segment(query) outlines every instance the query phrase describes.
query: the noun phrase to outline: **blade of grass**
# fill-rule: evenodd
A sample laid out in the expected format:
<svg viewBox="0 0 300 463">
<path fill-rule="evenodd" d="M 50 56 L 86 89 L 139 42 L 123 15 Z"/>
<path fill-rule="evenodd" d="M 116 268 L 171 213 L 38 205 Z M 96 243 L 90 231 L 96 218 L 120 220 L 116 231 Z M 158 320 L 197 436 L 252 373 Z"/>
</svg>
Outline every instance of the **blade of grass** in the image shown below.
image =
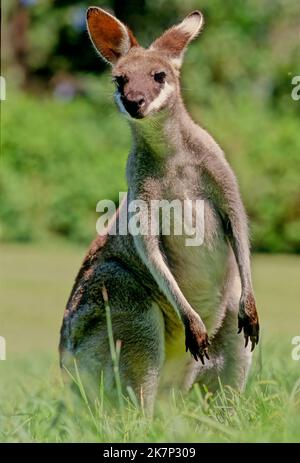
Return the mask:
<svg viewBox="0 0 300 463">
<path fill-rule="evenodd" d="M 112 326 L 111 313 L 109 304 L 107 291 L 105 287 L 103 287 L 102 292 L 104 302 L 105 306 L 106 317 L 107 327 L 109 342 L 111 358 L 112 358 L 113 368 L 116 386 L 119 406 L 122 416 L 124 412 L 124 407 L 122 391 L 121 382 L 119 371 L 119 363 L 121 344 L 120 340 L 117 341 L 117 344 L 115 344 L 114 339 Z"/>
</svg>

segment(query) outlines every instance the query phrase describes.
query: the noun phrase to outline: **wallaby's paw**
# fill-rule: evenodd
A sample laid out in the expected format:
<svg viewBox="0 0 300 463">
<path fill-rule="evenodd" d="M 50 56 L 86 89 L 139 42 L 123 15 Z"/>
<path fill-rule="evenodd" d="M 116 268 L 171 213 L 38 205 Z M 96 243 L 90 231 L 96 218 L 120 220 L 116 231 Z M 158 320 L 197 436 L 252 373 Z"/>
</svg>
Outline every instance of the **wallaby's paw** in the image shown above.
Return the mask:
<svg viewBox="0 0 300 463">
<path fill-rule="evenodd" d="M 255 300 L 252 294 L 251 294 L 246 297 L 242 297 L 240 301 L 240 308 L 238 316 L 238 333 L 244 332 L 245 342 L 245 348 L 248 344 L 250 338 L 251 344 L 251 351 L 253 351 L 259 340 L 259 323 L 258 316 L 256 308 Z"/>
<path fill-rule="evenodd" d="M 186 352 L 190 351 L 192 355 L 197 362 L 199 358 L 204 366 L 204 360 L 205 358 L 209 360 L 208 349 L 210 344 L 208 338 L 207 332 L 203 329 L 199 323 L 191 322 L 185 326 L 185 340 Z"/>
</svg>

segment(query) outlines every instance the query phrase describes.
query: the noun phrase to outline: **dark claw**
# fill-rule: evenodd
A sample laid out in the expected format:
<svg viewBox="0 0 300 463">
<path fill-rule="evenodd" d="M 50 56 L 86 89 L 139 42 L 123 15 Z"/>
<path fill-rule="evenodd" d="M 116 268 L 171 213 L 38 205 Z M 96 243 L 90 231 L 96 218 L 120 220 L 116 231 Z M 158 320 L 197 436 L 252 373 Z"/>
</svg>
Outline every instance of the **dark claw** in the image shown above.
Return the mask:
<svg viewBox="0 0 300 463">
<path fill-rule="evenodd" d="M 207 359 L 210 360 L 207 350 L 207 348 L 204 350 L 204 354 Z"/>
<path fill-rule="evenodd" d="M 255 301 L 252 293 L 242 296 L 240 303 L 240 308 L 238 318 L 238 334 L 243 332 L 245 339 L 245 348 L 247 347 L 250 339 L 251 343 L 251 352 L 258 343 L 259 339 L 259 324 Z"/>
<path fill-rule="evenodd" d="M 192 324 L 186 325 L 186 335 L 185 344 L 186 352 L 189 351 L 194 359 L 196 361 L 200 360 L 203 365 L 205 364 L 205 358 L 209 360 L 208 352 L 207 352 L 209 344 L 208 338 L 207 334 L 197 330 L 195 328 Z"/>
</svg>

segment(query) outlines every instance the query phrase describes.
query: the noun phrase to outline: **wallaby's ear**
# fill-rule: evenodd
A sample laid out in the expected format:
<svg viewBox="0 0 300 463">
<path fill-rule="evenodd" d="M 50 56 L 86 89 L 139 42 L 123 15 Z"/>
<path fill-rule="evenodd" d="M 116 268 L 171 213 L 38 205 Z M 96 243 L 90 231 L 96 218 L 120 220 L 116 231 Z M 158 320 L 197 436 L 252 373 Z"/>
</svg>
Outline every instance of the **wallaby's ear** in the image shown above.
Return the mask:
<svg viewBox="0 0 300 463">
<path fill-rule="evenodd" d="M 123 23 L 106 11 L 97 7 L 90 7 L 87 11 L 87 25 L 89 34 L 92 42 L 96 49 L 102 57 L 105 60 L 111 64 L 115 64 L 120 57 L 128 53 L 128 52 L 132 46 L 138 46 L 137 41 L 130 30 Z"/>
<path fill-rule="evenodd" d="M 204 22 L 202 13 L 197 10 L 188 15 L 180 24 L 176 25 L 169 29 L 151 45 L 151 49 L 158 50 L 168 55 L 171 60 L 172 60 L 175 67 L 180 68 L 185 50 L 190 41 L 192 41 L 200 32 L 203 26 Z"/>
</svg>

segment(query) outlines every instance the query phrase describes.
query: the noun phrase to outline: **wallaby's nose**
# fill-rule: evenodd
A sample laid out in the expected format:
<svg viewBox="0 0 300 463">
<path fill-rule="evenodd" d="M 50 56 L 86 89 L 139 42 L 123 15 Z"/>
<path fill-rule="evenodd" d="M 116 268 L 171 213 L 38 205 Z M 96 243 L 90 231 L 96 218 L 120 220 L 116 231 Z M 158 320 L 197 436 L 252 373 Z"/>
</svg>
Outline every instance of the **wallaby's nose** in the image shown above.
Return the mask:
<svg viewBox="0 0 300 463">
<path fill-rule="evenodd" d="M 136 117 L 137 118 L 142 117 L 142 110 L 146 103 L 144 95 L 140 93 L 136 93 L 131 91 L 127 92 L 122 98 L 122 101 L 126 110 L 132 117 Z"/>
</svg>

